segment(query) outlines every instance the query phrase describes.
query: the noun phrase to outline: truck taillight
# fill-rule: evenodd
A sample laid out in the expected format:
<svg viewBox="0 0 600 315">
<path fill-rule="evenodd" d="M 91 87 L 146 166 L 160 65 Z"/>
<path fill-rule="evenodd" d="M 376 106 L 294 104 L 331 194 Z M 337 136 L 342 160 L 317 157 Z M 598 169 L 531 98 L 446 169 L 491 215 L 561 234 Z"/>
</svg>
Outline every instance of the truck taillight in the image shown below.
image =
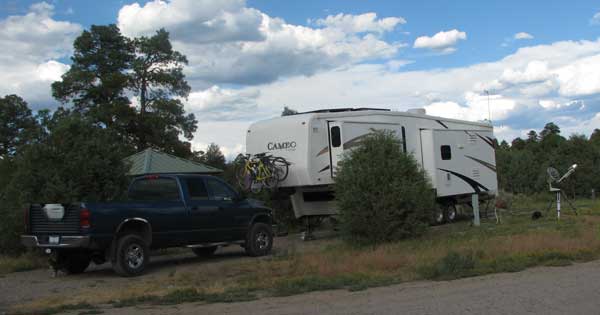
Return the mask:
<svg viewBox="0 0 600 315">
<path fill-rule="evenodd" d="M 84 208 L 83 207 L 80 211 L 80 227 L 83 228 L 89 228 L 91 227 L 90 218 L 90 212 L 88 209 Z"/>
</svg>

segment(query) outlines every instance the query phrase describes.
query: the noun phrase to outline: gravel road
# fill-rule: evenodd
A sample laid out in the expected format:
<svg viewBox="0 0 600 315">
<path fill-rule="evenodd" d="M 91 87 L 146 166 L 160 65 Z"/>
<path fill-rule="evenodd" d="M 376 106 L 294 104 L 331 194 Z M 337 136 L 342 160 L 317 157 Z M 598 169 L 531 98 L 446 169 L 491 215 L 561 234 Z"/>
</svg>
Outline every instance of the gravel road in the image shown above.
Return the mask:
<svg viewBox="0 0 600 315">
<path fill-rule="evenodd" d="M 355 292 L 340 290 L 313 293 L 281 298 L 266 298 L 256 301 L 226 304 L 213 304 L 203 305 L 193 303 L 167 307 L 139 307 L 105 310 L 106 314 L 141 314 L 145 315 L 172 314 L 259 314 L 264 315 L 279 314 L 446 314 L 600 314 L 600 261 L 563 267 L 545 267 L 535 268 L 520 272 L 491 275 L 444 282 L 433 282 L 427 281 L 410 283 Z"/>
</svg>

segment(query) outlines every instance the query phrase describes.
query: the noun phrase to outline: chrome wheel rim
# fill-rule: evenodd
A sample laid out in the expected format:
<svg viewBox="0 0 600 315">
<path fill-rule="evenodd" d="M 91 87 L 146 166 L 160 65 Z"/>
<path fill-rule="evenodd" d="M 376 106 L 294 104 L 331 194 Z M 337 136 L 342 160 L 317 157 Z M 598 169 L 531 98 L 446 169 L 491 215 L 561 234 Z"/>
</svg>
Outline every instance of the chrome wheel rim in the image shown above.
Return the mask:
<svg viewBox="0 0 600 315">
<path fill-rule="evenodd" d="M 442 211 L 437 211 L 435 215 L 435 221 L 436 223 L 440 223 L 444 221 L 443 220 L 444 216 Z"/>
<path fill-rule="evenodd" d="M 126 253 L 126 261 L 128 266 L 133 269 L 137 269 L 142 265 L 144 260 L 144 256 L 143 249 L 137 244 L 131 244 L 127 249 L 125 255 Z"/>
<path fill-rule="evenodd" d="M 256 244 L 259 249 L 262 250 L 266 249 L 269 245 L 270 241 L 269 235 L 265 232 L 258 232 L 256 238 Z"/>
</svg>

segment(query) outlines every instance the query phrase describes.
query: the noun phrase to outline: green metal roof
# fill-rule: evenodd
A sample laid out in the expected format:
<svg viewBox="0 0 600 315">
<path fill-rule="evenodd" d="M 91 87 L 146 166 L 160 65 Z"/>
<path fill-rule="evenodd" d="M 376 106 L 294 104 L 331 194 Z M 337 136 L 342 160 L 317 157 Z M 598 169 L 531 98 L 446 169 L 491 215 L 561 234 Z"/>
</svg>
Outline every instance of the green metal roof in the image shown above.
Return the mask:
<svg viewBox="0 0 600 315">
<path fill-rule="evenodd" d="M 180 173 L 209 174 L 220 173 L 224 171 L 201 163 L 188 160 L 148 148 L 145 150 L 128 157 L 124 159 L 131 163 L 131 167 L 127 175 L 134 176 L 149 174 L 169 174 Z"/>
</svg>

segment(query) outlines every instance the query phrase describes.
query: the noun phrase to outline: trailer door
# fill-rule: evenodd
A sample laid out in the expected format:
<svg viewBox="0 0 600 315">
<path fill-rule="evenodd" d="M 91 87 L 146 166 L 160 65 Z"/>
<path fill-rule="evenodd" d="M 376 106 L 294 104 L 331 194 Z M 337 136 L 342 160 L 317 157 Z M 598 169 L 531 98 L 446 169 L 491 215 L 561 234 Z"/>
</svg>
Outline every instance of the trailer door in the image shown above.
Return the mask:
<svg viewBox="0 0 600 315">
<path fill-rule="evenodd" d="M 330 121 L 328 122 L 329 130 L 329 145 L 331 172 L 331 176 L 334 177 L 337 170 L 337 163 L 341 160 L 343 152 L 343 132 L 342 130 L 343 122 Z"/>
</svg>

